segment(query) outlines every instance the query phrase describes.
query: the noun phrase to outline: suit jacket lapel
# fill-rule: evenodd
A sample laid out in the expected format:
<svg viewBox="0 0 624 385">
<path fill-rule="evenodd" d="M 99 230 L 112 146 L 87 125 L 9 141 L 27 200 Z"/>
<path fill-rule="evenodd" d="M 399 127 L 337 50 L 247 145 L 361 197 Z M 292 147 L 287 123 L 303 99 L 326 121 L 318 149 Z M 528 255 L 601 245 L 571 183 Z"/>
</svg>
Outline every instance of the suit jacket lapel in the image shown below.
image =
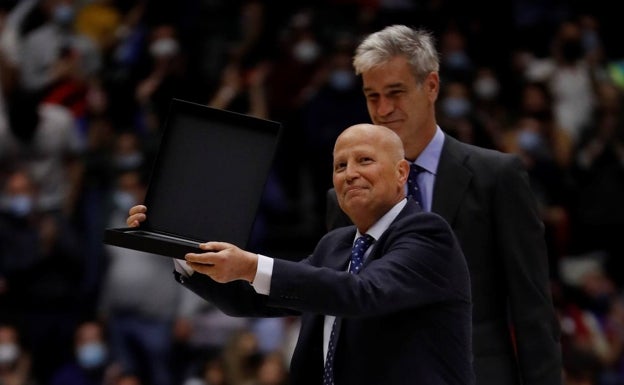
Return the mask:
<svg viewBox="0 0 624 385">
<path fill-rule="evenodd" d="M 333 252 L 329 253 L 323 265 L 327 267 L 332 268 L 336 270 L 346 270 L 348 265 L 355 235 L 355 228 L 353 225 L 353 231 L 347 232 L 347 234 L 335 240 L 336 246 Z"/>
<path fill-rule="evenodd" d="M 378 249 L 378 245 L 385 243 L 385 239 L 387 238 L 390 229 L 394 226 L 396 222 L 409 213 L 416 211 L 422 211 L 421 207 L 414 201 L 408 198 L 406 205 L 392 222 L 386 231 L 383 232 L 379 239 L 376 240 L 371 246 L 370 253 L 364 262 L 363 267 L 364 267 L 372 261 L 380 257 Z"/>
<path fill-rule="evenodd" d="M 468 154 L 462 149 L 459 142 L 445 133 L 445 140 L 441 154 L 434 186 L 432 207 L 432 211 L 442 216 L 448 223 L 452 225 L 465 192 L 469 185 L 473 173 L 464 165 L 468 158 Z"/>
</svg>

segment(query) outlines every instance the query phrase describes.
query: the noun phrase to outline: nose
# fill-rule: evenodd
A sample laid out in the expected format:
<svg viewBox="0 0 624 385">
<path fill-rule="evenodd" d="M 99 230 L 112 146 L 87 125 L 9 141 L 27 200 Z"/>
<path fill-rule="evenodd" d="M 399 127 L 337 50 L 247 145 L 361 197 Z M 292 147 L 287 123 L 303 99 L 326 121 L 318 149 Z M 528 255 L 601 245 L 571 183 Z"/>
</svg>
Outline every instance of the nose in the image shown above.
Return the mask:
<svg viewBox="0 0 624 385">
<path fill-rule="evenodd" d="M 382 96 L 379 99 L 378 104 L 376 110 L 378 116 L 382 117 L 386 116 L 390 114 L 394 111 L 394 105 L 393 101 L 389 98 Z"/>
<path fill-rule="evenodd" d="M 357 165 L 352 162 L 348 162 L 346 167 L 345 170 L 345 177 L 348 182 L 349 182 L 353 180 L 359 176 L 359 173 Z"/>
</svg>

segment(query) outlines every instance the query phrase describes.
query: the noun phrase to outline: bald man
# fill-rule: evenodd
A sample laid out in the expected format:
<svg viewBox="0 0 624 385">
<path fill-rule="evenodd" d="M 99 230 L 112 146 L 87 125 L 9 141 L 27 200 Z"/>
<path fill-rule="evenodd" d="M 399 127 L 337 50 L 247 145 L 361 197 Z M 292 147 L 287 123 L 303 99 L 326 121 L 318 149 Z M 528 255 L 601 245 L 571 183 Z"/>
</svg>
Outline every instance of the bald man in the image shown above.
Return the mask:
<svg viewBox="0 0 624 385">
<path fill-rule="evenodd" d="M 185 255 L 186 263 L 176 260 L 176 278 L 184 285 L 231 316 L 254 317 L 301 315 L 301 329 L 290 367 L 290 379 L 292 384 L 385 384 L 473 384 L 471 337 L 471 304 L 469 275 L 464 257 L 448 224 L 436 214 L 422 211 L 416 203 L 404 197 L 409 168 L 399 136 L 387 127 L 359 123 L 348 128 L 337 138 L 334 149 L 333 182 L 340 206 L 355 225 L 337 229 L 326 234 L 309 257 L 299 262 L 271 258 L 246 251 L 227 243 L 210 241 L 200 246 L 205 252 Z M 364 252 L 364 263 L 352 273 L 349 268 L 351 251 L 355 240 L 366 233 L 374 241 Z M 129 211 L 128 226 L 136 226 L 145 219 L 146 207 L 136 206 Z M 329 356 L 333 375 L 323 378 Z M 331 337 L 333 327 L 337 338 Z"/>
</svg>

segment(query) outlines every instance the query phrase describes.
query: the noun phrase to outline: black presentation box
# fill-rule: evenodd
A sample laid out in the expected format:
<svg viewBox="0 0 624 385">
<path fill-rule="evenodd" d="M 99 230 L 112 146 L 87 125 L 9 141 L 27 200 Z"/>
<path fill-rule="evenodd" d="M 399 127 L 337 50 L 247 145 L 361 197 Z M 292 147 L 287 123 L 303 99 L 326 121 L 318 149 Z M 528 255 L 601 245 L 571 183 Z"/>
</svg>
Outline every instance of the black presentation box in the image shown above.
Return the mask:
<svg viewBox="0 0 624 385">
<path fill-rule="evenodd" d="M 103 243 L 181 259 L 186 253 L 199 251 L 198 244 L 208 241 L 224 241 L 246 249 L 282 130 L 280 123 L 177 99 L 172 99 L 146 192 L 147 219 L 137 228 L 106 228 Z"/>
</svg>

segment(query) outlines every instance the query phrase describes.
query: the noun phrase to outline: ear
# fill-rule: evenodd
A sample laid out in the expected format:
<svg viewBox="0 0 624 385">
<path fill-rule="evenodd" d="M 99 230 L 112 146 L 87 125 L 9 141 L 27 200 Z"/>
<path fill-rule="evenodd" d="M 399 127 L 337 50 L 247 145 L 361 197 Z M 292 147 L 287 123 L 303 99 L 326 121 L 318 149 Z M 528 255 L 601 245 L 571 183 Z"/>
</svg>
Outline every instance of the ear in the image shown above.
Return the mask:
<svg viewBox="0 0 624 385">
<path fill-rule="evenodd" d="M 440 81 L 439 74 L 436 72 L 430 72 L 425 79 L 423 83 L 423 87 L 430 100 L 434 103 L 437 98 L 439 93 Z"/>
<path fill-rule="evenodd" d="M 397 173 L 398 179 L 397 179 L 401 186 L 403 186 L 406 182 L 408 178 L 409 174 L 410 166 L 408 161 L 404 159 L 401 159 L 397 164 Z"/>
</svg>

